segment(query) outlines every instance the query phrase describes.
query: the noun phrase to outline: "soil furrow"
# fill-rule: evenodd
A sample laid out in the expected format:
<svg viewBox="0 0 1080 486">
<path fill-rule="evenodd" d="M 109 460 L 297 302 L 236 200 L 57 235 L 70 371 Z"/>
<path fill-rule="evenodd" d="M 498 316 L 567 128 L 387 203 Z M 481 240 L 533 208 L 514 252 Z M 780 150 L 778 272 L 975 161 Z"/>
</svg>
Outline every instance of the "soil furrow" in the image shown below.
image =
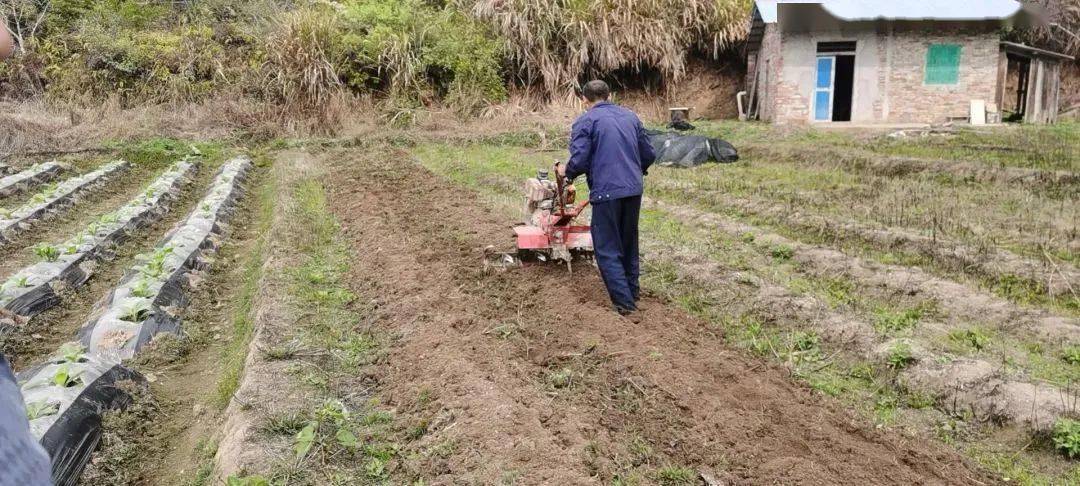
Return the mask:
<svg viewBox="0 0 1080 486">
<path fill-rule="evenodd" d="M 770 159 L 791 160 L 826 167 L 836 167 L 888 177 L 907 177 L 913 174 L 927 173 L 944 175 L 966 181 L 1026 186 L 1035 188 L 1052 187 L 1075 193 L 1076 187 L 1080 182 L 1080 174 L 1071 171 L 1002 166 L 985 162 L 918 158 L 914 157 L 889 156 L 855 151 L 849 148 L 839 149 L 820 145 L 811 150 L 793 150 L 764 145 L 750 145 L 742 147 L 744 155 Z"/>
<path fill-rule="evenodd" d="M 829 400 L 790 383 L 784 373 L 727 347 L 703 322 L 661 302 L 646 298 L 637 323 L 611 313 L 597 274 L 579 270 L 571 279 L 562 268 L 533 267 L 492 275 L 477 269 L 485 244 L 504 238 L 509 223 L 469 200 L 478 197 L 471 191 L 453 187 L 398 155 L 383 158 L 365 157 L 340 166 L 336 181 L 340 217 L 357 250 L 357 266 L 366 276 L 378 275 L 388 303 L 381 324 L 400 337 L 382 373 L 384 399 L 417 418 L 450 417 L 428 431 L 423 443 L 452 439 L 470 446 L 437 463 L 420 458 L 411 467 L 422 473 L 441 472 L 440 481 L 494 478 L 511 468 L 520 484 L 542 484 L 561 477 L 574 484 L 639 472 L 663 463 L 678 464 L 721 475 L 735 483 L 973 483 L 983 478 L 954 453 L 888 432 L 868 432 Z M 637 465 L 622 461 L 637 436 L 651 449 L 648 460 Z M 521 339 L 498 340 L 491 330 L 507 325 L 517 326 Z M 429 389 L 434 402 L 417 410 L 414 399 L 422 389 Z"/>
<path fill-rule="evenodd" d="M 1038 282 L 1049 295 L 1069 295 L 1075 291 L 1080 278 L 1080 270 L 1066 262 L 1037 261 L 997 248 L 974 248 L 962 243 L 898 228 L 881 228 L 854 221 L 806 212 L 802 208 L 768 201 L 734 197 L 714 192 L 707 196 L 684 194 L 685 198 L 698 199 L 705 204 L 720 204 L 744 214 L 764 218 L 792 228 L 810 232 L 827 239 L 863 241 L 889 250 L 898 250 L 929 257 L 947 268 L 996 279 L 1023 278 Z M 666 192 L 686 190 L 678 187 L 664 187 L 662 183 L 658 188 Z"/>
<path fill-rule="evenodd" d="M 977 322 L 991 324 L 1005 332 L 1026 332 L 1041 336 L 1053 343 L 1063 339 L 1069 342 L 1080 342 L 1080 323 L 1077 319 L 1058 315 L 1042 310 L 1022 308 L 1006 300 L 956 282 L 936 277 L 918 268 L 882 264 L 849 255 L 835 249 L 802 243 L 714 213 L 709 213 L 686 206 L 679 206 L 657 200 L 649 200 L 650 204 L 688 224 L 705 226 L 728 234 L 736 238 L 752 239 L 752 244 L 767 251 L 781 245 L 793 250 L 792 258 L 802 265 L 802 269 L 820 277 L 831 276 L 844 276 L 870 289 L 884 289 L 891 293 L 913 297 L 921 296 L 934 300 L 956 325 L 962 322 Z"/>
</svg>

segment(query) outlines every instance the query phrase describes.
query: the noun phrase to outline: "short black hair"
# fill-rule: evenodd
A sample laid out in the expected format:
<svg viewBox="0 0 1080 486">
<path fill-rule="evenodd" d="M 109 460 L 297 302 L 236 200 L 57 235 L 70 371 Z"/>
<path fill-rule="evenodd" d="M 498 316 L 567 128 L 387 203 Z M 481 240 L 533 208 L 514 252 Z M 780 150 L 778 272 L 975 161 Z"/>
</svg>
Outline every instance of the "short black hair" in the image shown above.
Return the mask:
<svg viewBox="0 0 1080 486">
<path fill-rule="evenodd" d="M 610 89 L 607 83 L 601 80 L 592 80 L 585 84 L 582 89 L 582 95 L 590 102 L 595 102 L 609 99 Z"/>
</svg>

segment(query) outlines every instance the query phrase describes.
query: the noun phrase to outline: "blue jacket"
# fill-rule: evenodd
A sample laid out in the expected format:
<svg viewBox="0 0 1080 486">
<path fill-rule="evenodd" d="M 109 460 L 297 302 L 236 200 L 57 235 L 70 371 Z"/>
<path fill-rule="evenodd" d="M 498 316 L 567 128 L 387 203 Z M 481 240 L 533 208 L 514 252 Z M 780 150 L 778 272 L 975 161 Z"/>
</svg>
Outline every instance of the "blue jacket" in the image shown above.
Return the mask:
<svg viewBox="0 0 1080 486">
<path fill-rule="evenodd" d="M 656 157 L 651 144 L 638 117 L 629 110 L 606 101 L 597 104 L 577 119 L 573 124 L 570 143 L 570 157 L 566 169 L 566 177 L 572 180 L 582 174 L 586 174 L 590 192 L 590 202 L 594 203 L 641 195 L 643 191 L 643 177 Z"/>
</svg>

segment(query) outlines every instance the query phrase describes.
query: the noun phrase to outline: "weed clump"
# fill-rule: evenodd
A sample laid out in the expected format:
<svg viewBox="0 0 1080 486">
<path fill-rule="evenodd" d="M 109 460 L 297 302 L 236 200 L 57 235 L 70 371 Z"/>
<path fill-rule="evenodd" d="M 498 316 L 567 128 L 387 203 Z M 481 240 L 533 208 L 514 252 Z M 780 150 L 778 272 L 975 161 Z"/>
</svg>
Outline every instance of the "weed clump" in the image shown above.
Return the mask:
<svg viewBox="0 0 1080 486">
<path fill-rule="evenodd" d="M 886 357 L 886 363 L 888 367 L 897 370 L 905 368 L 916 361 L 915 360 L 910 344 L 905 343 L 897 343 L 890 348 Z"/>
<path fill-rule="evenodd" d="M 1080 456 L 1080 421 L 1069 419 L 1061 419 L 1055 424 L 1052 436 L 1054 447 L 1059 451 L 1071 459 Z"/>
</svg>

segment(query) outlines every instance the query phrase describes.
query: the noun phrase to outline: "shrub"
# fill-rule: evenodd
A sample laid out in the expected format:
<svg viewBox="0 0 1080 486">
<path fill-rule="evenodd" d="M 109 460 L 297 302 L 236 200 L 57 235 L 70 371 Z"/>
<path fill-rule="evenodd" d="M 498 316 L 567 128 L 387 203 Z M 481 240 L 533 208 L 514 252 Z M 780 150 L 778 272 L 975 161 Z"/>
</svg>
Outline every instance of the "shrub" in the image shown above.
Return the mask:
<svg viewBox="0 0 1080 486">
<path fill-rule="evenodd" d="M 438 8 L 420 0 L 353 0 L 346 4 L 344 15 L 348 30 L 344 42 L 351 55 L 341 71 L 347 83 L 354 88 L 367 87 L 386 90 L 391 98 L 418 99 L 432 97 L 442 98 L 464 111 L 473 111 L 485 103 L 502 100 L 507 96 L 503 74 L 504 47 L 482 26 L 451 7 Z"/>
</svg>

